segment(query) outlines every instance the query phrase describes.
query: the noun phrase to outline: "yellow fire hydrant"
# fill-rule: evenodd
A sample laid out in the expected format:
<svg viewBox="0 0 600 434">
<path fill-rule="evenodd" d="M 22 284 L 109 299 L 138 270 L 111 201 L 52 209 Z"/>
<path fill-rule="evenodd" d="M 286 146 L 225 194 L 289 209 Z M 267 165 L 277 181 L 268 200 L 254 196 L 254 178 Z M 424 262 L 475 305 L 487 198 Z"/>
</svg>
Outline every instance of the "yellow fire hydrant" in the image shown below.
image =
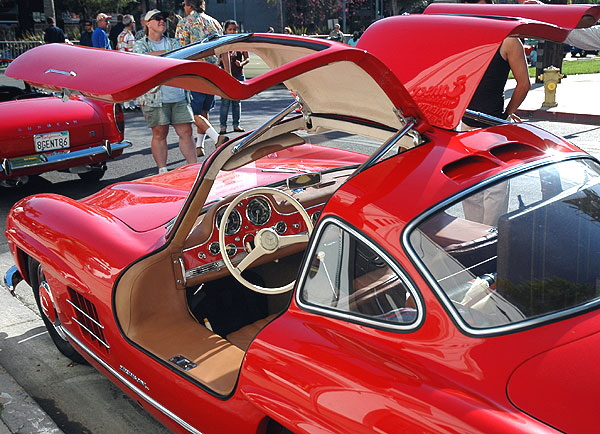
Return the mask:
<svg viewBox="0 0 600 434">
<path fill-rule="evenodd" d="M 538 76 L 539 79 L 543 81 L 544 87 L 545 96 L 545 100 L 542 105 L 542 107 L 555 107 L 559 104 L 556 101 L 556 90 L 559 80 L 565 76 L 560 73 L 560 69 L 553 66 L 550 66 L 544 69 L 544 73 Z"/>
</svg>

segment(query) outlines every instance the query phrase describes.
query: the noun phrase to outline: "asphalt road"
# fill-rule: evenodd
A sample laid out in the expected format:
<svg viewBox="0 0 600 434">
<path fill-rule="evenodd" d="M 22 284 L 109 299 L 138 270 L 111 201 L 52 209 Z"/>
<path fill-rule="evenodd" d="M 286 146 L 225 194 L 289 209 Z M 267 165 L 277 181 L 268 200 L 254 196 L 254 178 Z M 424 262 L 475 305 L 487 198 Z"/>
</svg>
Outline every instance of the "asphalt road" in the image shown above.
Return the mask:
<svg viewBox="0 0 600 434">
<path fill-rule="evenodd" d="M 0 291 L 0 303 L 2 310 L 0 317 L 0 363 L 25 389 L 57 423 L 65 433 L 122 433 L 159 433 L 168 431 L 148 415 L 111 383 L 89 366 L 74 365 L 58 353 L 45 330 L 31 296 L 31 290 L 22 282 L 17 289 L 19 299 L 12 298 L 6 291 Z M 105 186 L 118 182 L 131 180 L 156 173 L 156 169 L 149 149 L 150 133 L 139 111 L 126 113 L 126 139 L 133 141 L 133 147 L 126 150 L 123 156 L 109 163 L 106 175 L 99 183 L 90 184 L 82 181 L 76 175 L 63 173 L 50 173 L 33 179 L 23 188 L 0 190 L 0 231 L 4 231 L 5 219 L 10 207 L 21 198 L 31 194 L 50 192 L 78 199 L 90 195 Z M 292 102 L 289 93 L 283 89 L 272 89 L 242 103 L 242 126 L 247 129 L 258 126 L 278 110 Z M 600 127 L 574 124 L 562 124 L 547 122 L 536 122 L 539 126 L 564 137 L 600 158 Z M 171 170 L 185 163 L 178 150 L 175 135 L 171 133 L 168 139 L 170 149 L 168 166 Z M 0 272 L 2 276 L 12 264 L 5 237 L 0 236 Z M 218 124 L 218 105 L 212 112 L 214 123 Z M 214 145 L 209 141 L 208 150 Z"/>
</svg>

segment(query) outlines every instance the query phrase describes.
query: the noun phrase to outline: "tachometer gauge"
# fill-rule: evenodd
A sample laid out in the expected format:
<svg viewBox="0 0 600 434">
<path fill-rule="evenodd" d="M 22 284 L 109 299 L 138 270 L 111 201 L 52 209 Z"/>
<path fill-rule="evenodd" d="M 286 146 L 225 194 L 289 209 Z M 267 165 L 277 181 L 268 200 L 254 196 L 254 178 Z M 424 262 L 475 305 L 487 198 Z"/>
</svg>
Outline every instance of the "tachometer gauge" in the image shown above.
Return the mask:
<svg viewBox="0 0 600 434">
<path fill-rule="evenodd" d="M 227 221 L 225 230 L 225 234 L 229 236 L 236 234 L 240 230 L 242 222 L 240 213 L 235 209 L 233 209 L 229 216 Z M 221 223 L 222 217 L 227 207 L 223 207 L 217 212 L 216 219 L 216 226 L 218 230 Z"/>
<path fill-rule="evenodd" d="M 261 226 L 265 224 L 269 221 L 271 214 L 271 208 L 268 201 L 262 197 L 253 197 L 248 203 L 246 209 L 246 213 L 248 220 L 252 223 L 257 226 Z"/>
</svg>

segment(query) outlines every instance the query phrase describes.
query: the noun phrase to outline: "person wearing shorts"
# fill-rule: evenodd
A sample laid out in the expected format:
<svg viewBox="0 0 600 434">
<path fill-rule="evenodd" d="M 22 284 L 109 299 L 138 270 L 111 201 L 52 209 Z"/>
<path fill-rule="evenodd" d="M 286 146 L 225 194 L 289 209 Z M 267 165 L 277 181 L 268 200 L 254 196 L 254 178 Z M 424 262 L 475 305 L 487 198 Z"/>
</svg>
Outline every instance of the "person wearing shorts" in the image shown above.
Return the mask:
<svg viewBox="0 0 600 434">
<path fill-rule="evenodd" d="M 166 167 L 168 154 L 167 137 L 171 124 L 179 138 L 179 148 L 187 163 L 195 163 L 197 159 L 192 132 L 193 115 L 190 104 L 190 95 L 188 91 L 174 87 L 161 85 L 154 88 L 139 98 L 138 102 L 148 125 L 152 131 L 151 151 L 160 173 L 168 171 Z M 181 46 L 178 40 L 164 36 L 166 29 L 166 14 L 155 9 L 148 12 L 144 17 L 147 24 L 147 33 L 145 37 L 135 42 L 134 53 L 153 55 L 159 55 L 180 47 Z"/>
<path fill-rule="evenodd" d="M 182 45 L 186 45 L 204 40 L 204 39 L 213 35 L 222 35 L 223 32 L 220 23 L 214 18 L 205 13 L 205 0 L 184 0 L 182 4 L 186 15 L 179 22 L 176 27 L 175 36 Z M 219 146 L 227 140 L 227 138 L 219 135 L 209 121 L 209 110 L 214 107 L 214 95 L 196 92 L 192 92 L 192 108 L 194 115 L 194 121 L 197 127 L 196 151 L 198 156 L 204 155 L 204 141 L 206 134 L 215 141 L 215 147 Z M 210 56 L 197 60 L 200 61 L 217 64 L 218 60 L 216 56 Z"/>
</svg>

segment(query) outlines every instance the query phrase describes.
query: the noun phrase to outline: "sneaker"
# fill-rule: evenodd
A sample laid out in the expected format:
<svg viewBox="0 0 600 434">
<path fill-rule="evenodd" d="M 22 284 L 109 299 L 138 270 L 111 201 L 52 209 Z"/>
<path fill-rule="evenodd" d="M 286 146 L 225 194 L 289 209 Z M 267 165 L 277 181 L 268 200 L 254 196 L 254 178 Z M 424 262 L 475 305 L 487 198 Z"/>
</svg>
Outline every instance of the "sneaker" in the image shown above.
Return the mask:
<svg viewBox="0 0 600 434">
<path fill-rule="evenodd" d="M 227 136 L 221 135 L 220 135 L 215 145 L 215 148 L 217 148 L 223 144 L 224 143 L 230 140 L 229 139 Z"/>
<path fill-rule="evenodd" d="M 226 134 L 226 128 L 221 128 L 219 134 L 222 135 Z"/>
<path fill-rule="evenodd" d="M 202 147 L 197 147 L 196 150 L 197 157 L 201 157 L 205 155 L 204 148 Z"/>
<path fill-rule="evenodd" d="M 235 127 L 234 129 L 234 132 L 245 132 L 245 129 L 238 126 L 239 127 Z"/>
</svg>

